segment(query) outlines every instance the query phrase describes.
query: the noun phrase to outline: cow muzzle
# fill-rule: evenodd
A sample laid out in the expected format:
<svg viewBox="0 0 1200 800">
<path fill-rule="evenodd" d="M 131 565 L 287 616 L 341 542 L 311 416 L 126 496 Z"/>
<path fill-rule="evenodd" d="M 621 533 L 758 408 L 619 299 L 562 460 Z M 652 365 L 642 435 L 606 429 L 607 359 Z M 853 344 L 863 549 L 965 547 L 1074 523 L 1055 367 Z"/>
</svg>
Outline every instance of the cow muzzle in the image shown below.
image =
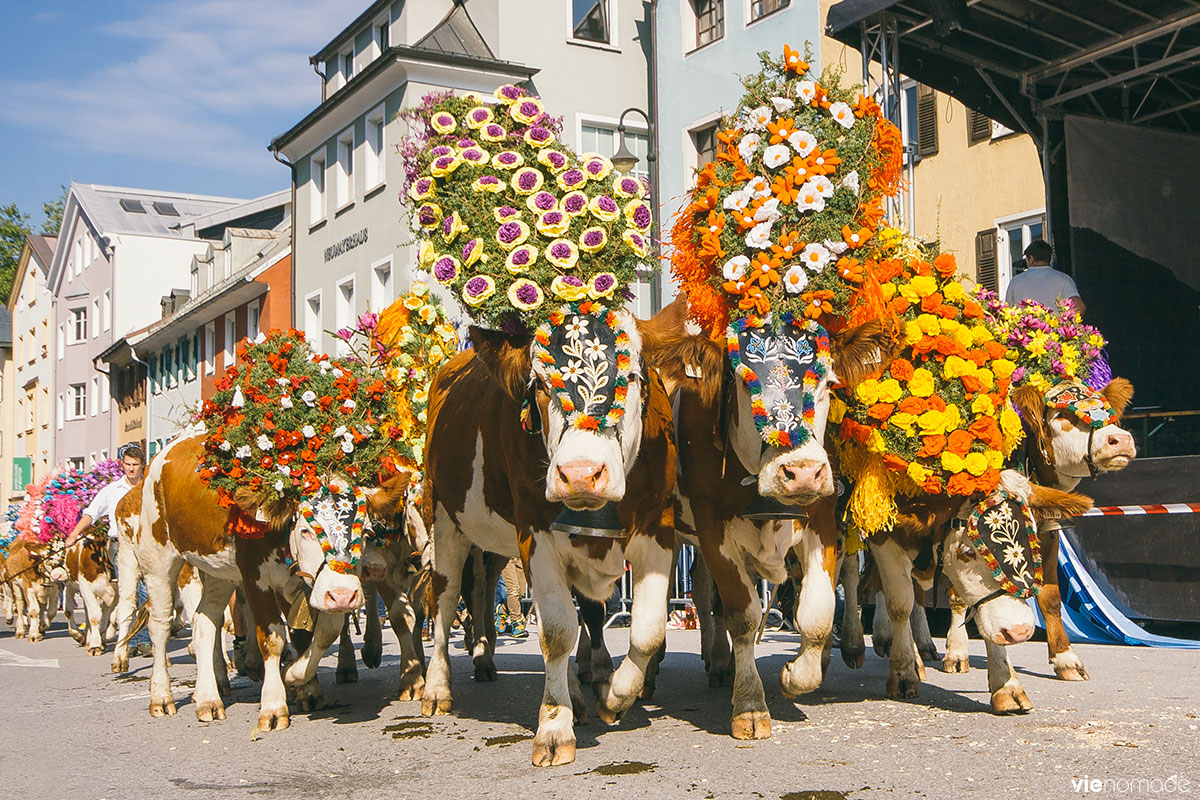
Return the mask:
<svg viewBox="0 0 1200 800">
<path fill-rule="evenodd" d="M 1111 428 L 1097 433 L 1096 438 L 1098 444 L 1093 455 L 1093 460 L 1101 471 L 1113 471 L 1125 468 L 1136 456 L 1136 446 L 1132 435 L 1126 430 L 1112 426 Z"/>
<path fill-rule="evenodd" d="M 336 587 L 325 591 L 321 601 L 321 607 L 317 610 L 332 612 L 348 612 L 356 610 L 362 605 L 364 599 L 360 590 Z"/>
<path fill-rule="evenodd" d="M 833 493 L 832 475 L 829 462 L 822 460 L 804 458 L 769 465 L 764 469 L 759 482 L 759 492 L 765 497 L 771 497 L 790 504 L 805 505 Z"/>
<path fill-rule="evenodd" d="M 600 508 L 605 502 L 621 498 L 609 496 L 610 476 L 607 465 L 592 461 L 579 460 L 559 465 L 554 469 L 553 494 L 557 496 L 548 499 L 561 501 L 574 510 L 594 510 Z"/>
</svg>

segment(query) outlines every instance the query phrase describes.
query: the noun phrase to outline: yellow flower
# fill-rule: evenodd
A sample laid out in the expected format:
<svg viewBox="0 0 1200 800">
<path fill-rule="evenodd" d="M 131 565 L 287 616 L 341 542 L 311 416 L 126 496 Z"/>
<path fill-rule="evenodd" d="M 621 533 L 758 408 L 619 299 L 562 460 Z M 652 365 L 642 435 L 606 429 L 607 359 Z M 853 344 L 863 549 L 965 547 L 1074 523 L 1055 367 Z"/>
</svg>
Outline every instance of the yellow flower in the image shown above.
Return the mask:
<svg viewBox="0 0 1200 800">
<path fill-rule="evenodd" d="M 896 294 L 896 288 L 894 284 L 889 282 L 884 284 L 880 287 L 882 295 L 885 300 L 889 300 Z"/>
<path fill-rule="evenodd" d="M 892 378 L 882 381 L 879 385 L 879 401 L 886 403 L 894 403 L 903 395 L 903 390 L 898 381 Z"/>
<path fill-rule="evenodd" d="M 1010 405 L 1006 405 L 1004 409 L 1000 412 L 999 422 L 1004 439 L 1006 452 L 1010 452 L 1015 445 L 1020 441 L 1023 436 L 1023 432 L 1020 419 Z"/>
<path fill-rule="evenodd" d="M 939 318 L 939 324 L 942 333 L 954 333 L 962 327 L 960 323 L 956 320 L 947 319 L 943 318 Z M 970 340 L 968 338 L 968 345 Z"/>
<path fill-rule="evenodd" d="M 937 291 L 937 283 L 935 278 L 929 274 L 922 276 L 914 276 L 910 283 L 913 288 L 919 297 L 923 298 L 933 294 Z"/>
<path fill-rule="evenodd" d="M 418 255 L 418 262 L 420 266 L 425 267 L 432 263 L 436 255 L 436 250 L 431 241 L 425 238 L 420 245 Z"/>
<path fill-rule="evenodd" d="M 919 485 L 923 484 L 926 479 L 931 476 L 931 472 L 917 462 L 910 462 L 906 471 L 907 476 L 915 483 Z"/>
<path fill-rule="evenodd" d="M 914 435 L 913 427 L 917 420 L 915 415 L 905 412 L 895 412 L 888 420 L 889 424 L 902 430 L 906 436 L 911 437 Z"/>
<path fill-rule="evenodd" d="M 1049 334 L 1043 331 L 1038 331 L 1033 336 L 1028 347 L 1029 350 L 1034 356 L 1039 358 L 1046 354 L 1046 346 L 1049 341 Z"/>
<path fill-rule="evenodd" d="M 879 383 L 876 379 L 869 379 L 859 384 L 856 391 L 858 399 L 861 403 L 867 406 L 873 405 L 879 401 L 879 394 L 880 390 Z"/>
<path fill-rule="evenodd" d="M 964 347 L 970 347 L 972 340 L 972 334 L 970 329 L 964 326 L 958 326 L 953 332 L 953 338 Z"/>
<path fill-rule="evenodd" d="M 988 469 L 988 462 L 987 458 L 983 453 L 975 452 L 969 452 L 963 460 L 966 471 L 977 477 L 982 475 Z"/>
<path fill-rule="evenodd" d="M 962 472 L 965 467 L 964 460 L 959 456 L 945 449 L 941 454 L 940 458 L 942 467 L 946 471 L 952 473 Z"/>
<path fill-rule="evenodd" d="M 986 453 L 987 463 L 990 468 L 998 470 L 1002 468 L 1004 463 L 1004 456 L 1000 451 L 989 449 Z"/>
<path fill-rule="evenodd" d="M 985 394 L 979 394 L 973 402 L 971 408 L 972 413 L 978 416 L 991 416 L 994 411 L 994 406 L 990 397 Z"/>
<path fill-rule="evenodd" d="M 934 392 L 934 382 L 932 373 L 928 370 L 924 368 L 918 368 L 914 370 L 913 377 L 909 380 L 908 387 L 909 391 L 913 396 L 922 397 L 928 397 Z"/>
<path fill-rule="evenodd" d="M 930 314 L 923 314 L 918 317 L 916 321 L 923 333 L 931 336 L 935 336 L 940 332 L 941 328 L 938 318 Z"/>
<path fill-rule="evenodd" d="M 918 343 L 925 336 L 920 326 L 915 320 L 911 320 L 905 323 L 906 340 L 906 344 L 910 345 Z"/>
<path fill-rule="evenodd" d="M 828 419 L 832 424 L 839 424 L 843 419 L 847 410 L 847 405 L 836 395 L 831 398 Z"/>
<path fill-rule="evenodd" d="M 935 435 L 944 433 L 946 429 L 946 418 L 944 413 L 931 409 L 918 416 L 917 420 L 922 435 Z M 946 411 L 954 407 L 950 405 Z"/>
<path fill-rule="evenodd" d="M 887 449 L 886 443 L 881 434 L 877 429 L 873 429 L 869 437 L 867 444 L 868 450 L 873 453 L 884 453 Z"/>
<path fill-rule="evenodd" d="M 944 432 L 949 432 L 955 430 L 960 427 L 962 420 L 961 414 L 957 405 L 950 404 L 943 413 L 944 419 Z"/>
<path fill-rule="evenodd" d="M 949 281 L 943 285 L 942 292 L 945 299 L 953 303 L 963 302 L 966 298 L 966 293 L 961 283 L 954 281 Z"/>
<path fill-rule="evenodd" d="M 993 336 L 986 326 L 982 325 L 977 325 L 972 328 L 972 340 L 975 345 L 980 345 L 992 340 Z"/>
<path fill-rule="evenodd" d="M 992 371 L 985 368 L 981 368 L 975 372 L 975 375 L 983 384 L 984 391 L 990 391 L 994 386 L 994 375 Z"/>
<path fill-rule="evenodd" d="M 580 300 L 587 295 L 587 287 L 581 283 L 578 285 L 574 285 L 566 281 L 565 277 L 560 275 L 555 277 L 551 285 L 551 291 L 558 297 L 569 302 Z"/>
<path fill-rule="evenodd" d="M 944 375 L 948 378 L 955 378 L 974 373 L 976 368 L 973 363 L 957 356 L 951 355 L 946 358 L 943 371 Z"/>
</svg>

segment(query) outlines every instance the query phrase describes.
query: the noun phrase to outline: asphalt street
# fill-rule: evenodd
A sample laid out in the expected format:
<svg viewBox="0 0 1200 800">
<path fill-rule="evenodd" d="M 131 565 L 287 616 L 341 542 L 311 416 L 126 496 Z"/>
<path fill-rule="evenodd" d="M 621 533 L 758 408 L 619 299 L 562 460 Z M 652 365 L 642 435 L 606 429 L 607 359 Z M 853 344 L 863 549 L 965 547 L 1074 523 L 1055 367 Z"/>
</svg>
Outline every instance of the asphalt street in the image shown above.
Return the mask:
<svg viewBox="0 0 1200 800">
<path fill-rule="evenodd" d="M 198 723 L 188 697 L 195 670 L 182 638 L 171 641 L 177 717 L 153 719 L 147 714 L 149 658 L 136 658 L 124 677 L 109 673 L 110 654 L 94 659 L 68 637 L 61 616 L 45 641 L 13 640 L 11 627 L 0 623 L 0 797 L 87 800 L 157 798 L 587 798 L 782 798 L 1051 798 L 1085 796 L 1080 780 L 1112 780 L 1099 793 L 1141 795 L 1128 780 L 1177 778 L 1173 785 L 1200 794 L 1200 653 L 1100 646 L 1077 647 L 1093 680 L 1071 684 L 1054 679 L 1043 643 L 1030 642 L 1009 649 L 1035 709 L 1024 717 L 997 717 L 990 713 L 982 644 L 972 642 L 972 673 L 948 676 L 931 666 L 919 700 L 892 701 L 882 698 L 887 664 L 869 650 L 865 667 L 850 671 L 835 654 L 823 688 L 794 704 L 781 696 L 778 673 L 798 645 L 794 634 L 767 632 L 757 659 L 774 722 L 771 740 L 743 743 L 728 737 L 730 688 L 709 688 L 699 657 L 696 631 L 668 631 L 668 652 L 653 700 L 636 706 L 618 726 L 605 726 L 595 715 L 578 733 L 577 761 L 568 766 L 541 770 L 529 763 L 543 678 L 536 637 L 500 640 L 497 683 L 475 683 L 465 651 L 452 643 L 454 713 L 428 720 L 419 715 L 419 703 L 393 700 L 399 650 L 386 628 L 384 665 L 375 671 L 359 667 L 359 683 L 335 685 L 332 656 L 320 668 L 327 706 L 318 712 L 294 714 L 290 729 L 250 739 L 256 716 L 257 685 L 236 677 L 226 722 Z M 607 638 L 614 656 L 627 648 L 627 631 L 613 628 Z"/>
</svg>

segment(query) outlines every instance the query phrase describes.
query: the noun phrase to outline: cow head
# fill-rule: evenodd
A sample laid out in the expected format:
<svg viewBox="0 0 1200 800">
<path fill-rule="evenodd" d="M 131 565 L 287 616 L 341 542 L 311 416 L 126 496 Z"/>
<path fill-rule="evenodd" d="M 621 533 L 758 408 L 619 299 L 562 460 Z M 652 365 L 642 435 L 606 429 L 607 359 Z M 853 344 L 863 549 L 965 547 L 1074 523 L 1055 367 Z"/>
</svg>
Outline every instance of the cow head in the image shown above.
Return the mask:
<svg viewBox="0 0 1200 800">
<path fill-rule="evenodd" d="M 641 441 L 643 392 L 642 341 L 637 324 L 629 312 L 600 310 L 589 313 L 559 311 L 531 337 L 508 335 L 473 327 L 470 334 L 477 356 L 510 397 L 521 403 L 521 419 L 527 433 L 542 435 L 549 458 L 545 477 L 547 501 L 563 503 L 573 510 L 593 510 L 624 497 L 627 475 L 634 463 Z"/>
<path fill-rule="evenodd" d="M 1061 381 L 1043 392 L 1029 385 L 1019 387 L 1014 393 L 1013 398 L 1021 414 L 1031 445 L 1057 474 L 1060 485 L 1097 473 L 1123 469 L 1137 454 L 1132 434 L 1119 427 L 1119 422 L 1133 394 L 1133 386 L 1124 378 L 1113 378 L 1102 390 L 1096 391 L 1077 381 Z"/>
</svg>

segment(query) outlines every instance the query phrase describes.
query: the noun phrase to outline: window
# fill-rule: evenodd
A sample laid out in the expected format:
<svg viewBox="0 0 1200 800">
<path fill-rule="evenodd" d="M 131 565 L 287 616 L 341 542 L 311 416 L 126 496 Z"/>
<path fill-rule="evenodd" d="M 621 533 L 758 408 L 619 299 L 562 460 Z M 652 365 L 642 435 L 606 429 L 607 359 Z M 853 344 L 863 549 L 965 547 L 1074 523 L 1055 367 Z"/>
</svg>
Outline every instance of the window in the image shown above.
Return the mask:
<svg viewBox="0 0 1200 800">
<path fill-rule="evenodd" d="M 151 393 L 155 395 L 159 394 L 161 390 L 159 376 L 158 359 L 152 357 L 148 363 L 148 370 Z"/>
<path fill-rule="evenodd" d="M 73 252 L 74 268 L 75 277 L 81 275 L 83 268 L 82 236 L 75 241 Z"/>
<path fill-rule="evenodd" d="M 715 123 L 690 132 L 696 152 L 696 164 L 698 169 L 711 162 L 716 160 L 719 142 L 717 136 L 719 125 Z"/>
<path fill-rule="evenodd" d="M 571 0 L 572 10 L 571 22 L 572 26 L 571 38 L 576 40 L 606 44 L 612 44 L 612 21 L 610 11 L 612 0 Z"/>
<path fill-rule="evenodd" d="M 71 335 L 70 344 L 76 344 L 87 340 L 87 308 L 70 309 L 70 329 Z"/>
<path fill-rule="evenodd" d="M 335 330 L 339 330 L 352 327 L 355 314 L 355 278 L 351 276 L 344 279 L 337 284 L 337 290 L 335 296 Z M 336 347 L 339 355 L 346 355 L 349 351 L 349 344 L 339 338 Z"/>
<path fill-rule="evenodd" d="M 337 138 L 337 157 L 335 177 L 335 188 L 336 196 L 335 207 L 339 210 L 353 201 L 353 154 L 354 150 L 353 129 L 348 129 Z"/>
<path fill-rule="evenodd" d="M 996 241 L 996 288 L 1002 297 L 1012 279 L 1026 269 L 1023 255 L 1025 248 L 1036 239 L 1043 239 L 1045 230 L 1045 213 L 1043 208 L 1029 213 L 1002 219 L 997 221 Z"/>
<path fill-rule="evenodd" d="M 375 42 L 380 55 L 390 47 L 390 25 L 388 20 L 385 16 L 384 18 L 376 22 L 373 30 Z"/>
<path fill-rule="evenodd" d="M 198 297 L 200 292 L 199 281 L 199 267 L 197 262 L 193 261 L 190 274 L 190 287 L 191 297 L 194 298 Z"/>
<path fill-rule="evenodd" d="M 215 371 L 215 346 L 216 322 L 208 322 L 204 328 L 204 373 L 207 375 L 213 375 Z"/>
<path fill-rule="evenodd" d="M 968 129 L 968 146 L 991 139 L 992 123 L 987 116 L 972 109 L 968 109 L 967 125 Z"/>
<path fill-rule="evenodd" d="M 94 376 L 90 379 L 89 406 L 89 414 L 93 417 L 97 415 L 99 408 L 99 376 Z"/>
<path fill-rule="evenodd" d="M 56 428 L 60 430 L 64 427 L 65 411 L 64 395 L 61 393 L 57 395 L 56 404 Z"/>
<path fill-rule="evenodd" d="M 60 361 L 62 358 L 63 360 L 66 340 L 65 333 L 65 325 L 58 325 L 57 348 L 57 357 Z"/>
<path fill-rule="evenodd" d="M 249 340 L 254 341 L 258 338 L 260 330 L 260 306 L 259 301 L 255 301 L 248 306 L 247 313 L 247 327 L 246 336 Z"/>
<path fill-rule="evenodd" d="M 230 247 L 224 248 L 222 253 L 223 265 L 223 279 L 229 278 L 232 274 L 232 244 Z"/>
<path fill-rule="evenodd" d="M 102 300 L 102 325 L 105 332 L 109 331 L 111 328 L 112 307 L 110 290 L 106 290 L 103 295 Z"/>
<path fill-rule="evenodd" d="M 67 464 L 70 469 L 84 470 L 84 458 L 80 456 L 78 457 L 74 457 L 67 459 Z"/>
<path fill-rule="evenodd" d="M 690 0 L 696 23 L 696 46 L 699 47 L 720 39 L 724 37 L 724 0 Z"/>
<path fill-rule="evenodd" d="M 224 366 L 227 367 L 234 364 L 235 358 L 236 321 L 233 313 L 225 314 L 224 321 Z"/>
<path fill-rule="evenodd" d="M 341 68 L 341 72 L 343 76 L 344 82 L 349 82 L 354 74 L 354 52 L 351 50 L 340 55 Z"/>
<path fill-rule="evenodd" d="M 86 385 L 82 383 L 69 385 L 69 414 L 68 419 L 74 420 L 81 419 L 85 416 L 86 410 Z"/>
<path fill-rule="evenodd" d="M 618 135 L 614 126 L 610 126 L 591 123 L 581 125 L 580 144 L 582 152 L 595 152 L 608 156 L 614 154 L 618 147 Z M 624 135 L 626 147 L 639 159 L 630 174 L 639 178 L 647 178 L 649 173 L 647 160 L 648 146 L 648 138 L 647 134 L 631 130 L 627 128 Z"/>
<path fill-rule="evenodd" d="M 310 204 L 310 225 L 323 219 L 326 215 L 326 197 L 325 193 L 326 175 L 326 156 L 323 150 L 318 154 L 313 156 L 310 160 L 310 188 L 309 192 Z"/>
<path fill-rule="evenodd" d="M 99 336 L 101 315 L 100 312 L 100 298 L 94 298 L 92 302 L 92 318 L 98 323 L 92 327 L 92 338 L 96 338 Z"/>
<path fill-rule="evenodd" d="M 208 258 L 205 262 L 205 268 L 206 288 L 210 288 L 214 286 L 216 282 L 215 277 L 215 255 L 210 253 Z"/>
<path fill-rule="evenodd" d="M 367 115 L 365 128 L 366 138 L 366 147 L 364 151 L 364 191 L 370 191 L 383 183 L 385 179 L 384 158 L 384 132 L 385 124 L 384 109 L 381 105 Z"/>
<path fill-rule="evenodd" d="M 322 316 L 322 294 L 319 290 L 305 297 L 304 316 L 304 331 L 307 340 L 315 350 L 320 351 L 321 338 L 323 329 Z"/>
<path fill-rule="evenodd" d="M 394 300 L 392 268 L 392 259 L 390 256 L 372 265 L 371 282 L 371 294 L 370 301 L 371 309 L 377 313 L 387 307 Z"/>
<path fill-rule="evenodd" d="M 108 413 L 110 409 L 110 380 L 108 375 L 100 375 L 100 409 L 101 413 Z"/>
<path fill-rule="evenodd" d="M 778 10 L 785 8 L 790 4 L 790 0 L 750 0 L 750 22 L 755 21 Z"/>
<path fill-rule="evenodd" d="M 41 425 L 42 429 L 48 429 L 49 425 L 49 421 L 47 417 L 50 407 L 50 401 L 49 388 L 44 386 L 42 392 L 41 402 L 38 408 L 38 416 L 42 421 Z"/>
</svg>

